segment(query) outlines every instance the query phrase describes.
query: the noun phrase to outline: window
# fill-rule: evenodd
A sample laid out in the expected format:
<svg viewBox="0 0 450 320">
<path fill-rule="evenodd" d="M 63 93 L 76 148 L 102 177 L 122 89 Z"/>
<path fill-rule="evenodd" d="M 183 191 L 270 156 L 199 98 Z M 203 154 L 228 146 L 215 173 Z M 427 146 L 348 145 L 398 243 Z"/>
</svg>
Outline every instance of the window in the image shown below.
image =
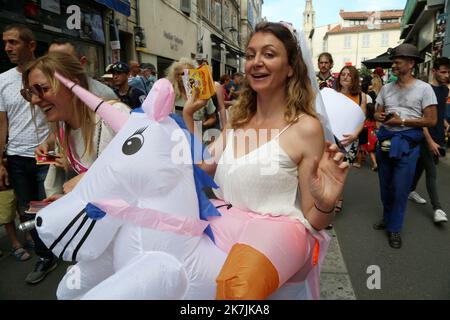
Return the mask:
<svg viewBox="0 0 450 320">
<path fill-rule="evenodd" d="M 211 0 L 206 0 L 206 4 L 205 8 L 206 14 L 206 18 L 209 20 L 211 20 Z"/>
<path fill-rule="evenodd" d="M 200 8 L 202 16 L 208 20 L 212 19 L 211 18 L 211 14 L 210 10 L 211 6 L 211 0 L 201 0 L 200 4 L 201 4 Z"/>
<path fill-rule="evenodd" d="M 191 1 L 189 0 L 181 0 L 180 3 L 180 8 L 182 12 L 188 15 L 191 13 Z"/>
<path fill-rule="evenodd" d="M 255 24 L 253 12 L 253 6 L 251 1 L 249 0 L 247 6 L 248 4 L 247 15 L 248 21 L 250 25 L 254 28 Z"/>
<path fill-rule="evenodd" d="M 232 26 L 236 29 L 238 29 L 237 18 L 237 14 L 235 13 L 233 13 L 232 18 Z M 238 40 L 238 32 L 233 32 L 232 35 L 233 40 L 236 41 Z"/>
<path fill-rule="evenodd" d="M 350 25 L 364 25 L 365 23 L 365 21 L 363 20 L 350 20 Z"/>
<path fill-rule="evenodd" d="M 215 3 L 215 26 L 220 29 L 222 28 L 222 19 L 221 3 L 217 1 Z"/>
<path fill-rule="evenodd" d="M 381 44 L 382 47 L 388 47 L 389 45 L 389 33 L 382 33 Z"/>
<path fill-rule="evenodd" d="M 363 48 L 367 48 L 370 47 L 370 35 L 368 34 L 363 34 L 362 45 Z"/>
<path fill-rule="evenodd" d="M 226 3 L 223 8 L 223 16 L 224 22 L 223 20 L 224 27 L 229 27 L 230 25 L 230 10 L 228 4 L 229 3 Z"/>
<path fill-rule="evenodd" d="M 346 37 L 345 35 L 344 42 L 344 48 L 348 49 L 351 48 L 351 36 L 347 35 Z"/>
</svg>

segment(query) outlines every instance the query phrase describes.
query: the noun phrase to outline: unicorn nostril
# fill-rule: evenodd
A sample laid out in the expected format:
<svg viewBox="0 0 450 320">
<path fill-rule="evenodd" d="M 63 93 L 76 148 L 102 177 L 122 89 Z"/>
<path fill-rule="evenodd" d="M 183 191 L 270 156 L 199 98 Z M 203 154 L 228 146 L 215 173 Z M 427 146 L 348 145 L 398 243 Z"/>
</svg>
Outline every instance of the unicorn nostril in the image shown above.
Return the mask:
<svg viewBox="0 0 450 320">
<path fill-rule="evenodd" d="M 41 227 L 43 221 L 41 217 L 37 217 L 36 221 L 36 225 L 37 227 Z"/>
</svg>

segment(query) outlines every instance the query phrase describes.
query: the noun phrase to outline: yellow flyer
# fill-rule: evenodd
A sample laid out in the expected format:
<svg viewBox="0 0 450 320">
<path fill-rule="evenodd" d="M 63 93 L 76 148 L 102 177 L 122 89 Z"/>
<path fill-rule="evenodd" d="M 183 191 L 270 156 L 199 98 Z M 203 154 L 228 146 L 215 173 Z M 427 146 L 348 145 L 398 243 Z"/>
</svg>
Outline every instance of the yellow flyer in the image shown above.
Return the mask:
<svg viewBox="0 0 450 320">
<path fill-rule="evenodd" d="M 215 94 L 215 88 L 214 84 L 210 70 L 208 66 L 203 66 L 196 69 L 187 69 L 183 72 L 186 74 L 183 76 L 183 81 L 186 91 L 188 97 L 192 96 L 192 88 L 198 88 L 200 92 L 199 95 L 199 99 L 207 100 L 208 99 Z"/>
</svg>

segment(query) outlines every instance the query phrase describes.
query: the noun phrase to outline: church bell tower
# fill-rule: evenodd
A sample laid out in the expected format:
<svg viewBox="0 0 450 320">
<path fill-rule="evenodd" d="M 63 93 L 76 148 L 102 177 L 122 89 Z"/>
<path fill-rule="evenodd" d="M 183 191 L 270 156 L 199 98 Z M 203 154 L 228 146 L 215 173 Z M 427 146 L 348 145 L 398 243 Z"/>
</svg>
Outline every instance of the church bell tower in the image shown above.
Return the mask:
<svg viewBox="0 0 450 320">
<path fill-rule="evenodd" d="M 303 13 L 303 29 L 304 35 L 307 41 L 309 42 L 309 38 L 310 32 L 314 29 L 315 25 L 315 12 L 313 7 L 312 0 L 306 0 L 305 7 L 305 9 Z"/>
</svg>

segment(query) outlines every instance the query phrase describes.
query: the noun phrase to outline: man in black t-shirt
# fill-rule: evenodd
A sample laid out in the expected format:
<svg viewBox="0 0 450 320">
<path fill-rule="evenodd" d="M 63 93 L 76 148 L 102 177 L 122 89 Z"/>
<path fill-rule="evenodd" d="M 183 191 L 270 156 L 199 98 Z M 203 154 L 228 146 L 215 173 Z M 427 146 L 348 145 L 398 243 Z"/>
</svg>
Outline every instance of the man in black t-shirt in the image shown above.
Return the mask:
<svg viewBox="0 0 450 320">
<path fill-rule="evenodd" d="M 420 156 L 416 166 L 416 171 L 409 199 L 421 204 L 425 204 L 426 200 L 421 197 L 415 190 L 418 182 L 424 170 L 426 174 L 426 183 L 427 191 L 429 195 L 434 212 L 434 223 L 448 222 L 446 214 L 442 209 L 439 199 L 436 180 L 437 174 L 436 165 L 441 157 L 445 156 L 445 128 L 444 124 L 446 113 L 446 103 L 449 92 L 447 85 L 450 78 L 450 59 L 442 57 L 435 60 L 432 71 L 433 77 L 431 84 L 436 96 L 438 104 L 437 107 L 437 122 L 434 127 L 424 128 L 424 134 L 426 139 L 421 144 Z"/>
<path fill-rule="evenodd" d="M 122 62 L 117 62 L 111 67 L 110 71 L 113 75 L 113 82 L 114 90 L 117 95 L 122 102 L 126 104 L 133 109 L 140 107 L 144 101 L 146 97 L 145 93 L 139 89 L 135 87 L 129 86 L 128 81 L 128 77 L 129 69 L 128 65 Z"/>
</svg>

